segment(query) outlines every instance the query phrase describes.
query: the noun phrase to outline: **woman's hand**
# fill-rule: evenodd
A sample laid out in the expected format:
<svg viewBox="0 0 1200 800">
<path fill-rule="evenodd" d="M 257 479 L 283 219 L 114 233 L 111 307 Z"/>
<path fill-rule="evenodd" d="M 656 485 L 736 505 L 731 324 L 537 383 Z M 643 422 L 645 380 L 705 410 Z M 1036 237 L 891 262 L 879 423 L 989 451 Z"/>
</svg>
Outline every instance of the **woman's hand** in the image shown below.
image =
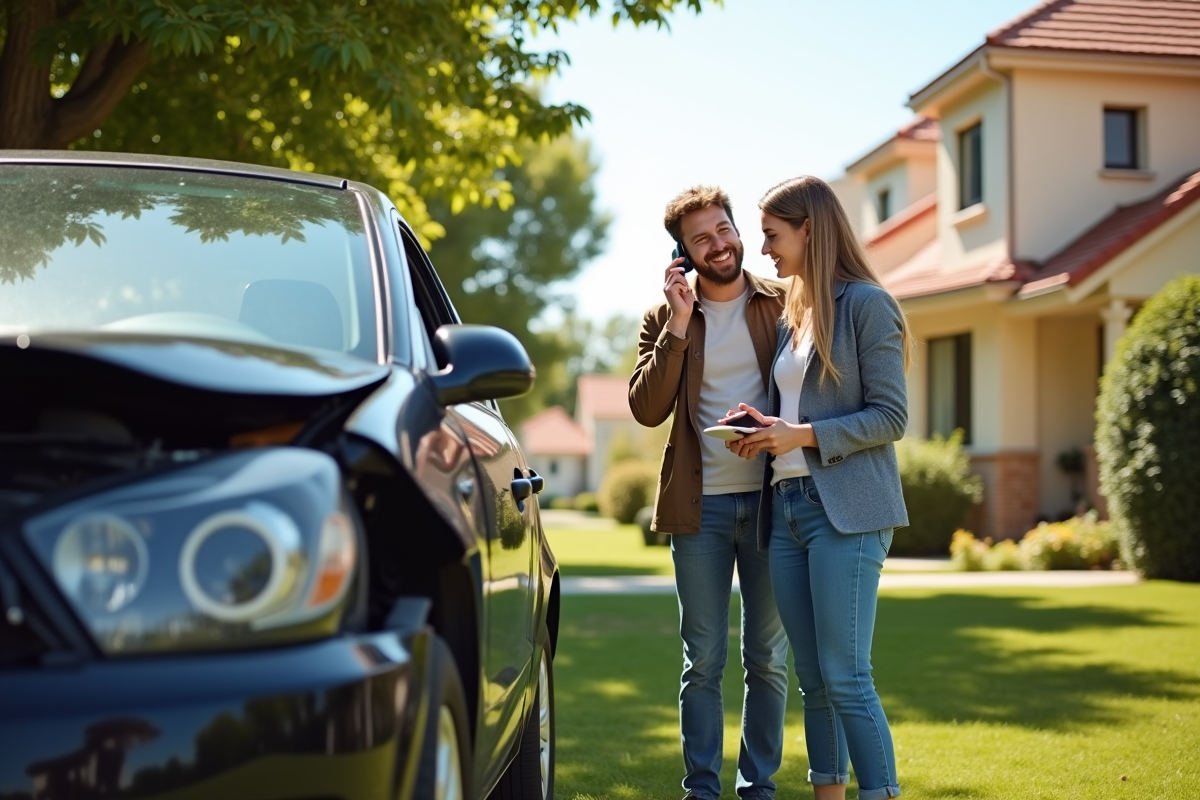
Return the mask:
<svg viewBox="0 0 1200 800">
<path fill-rule="evenodd" d="M 778 417 L 765 415 L 747 404 L 739 404 L 738 410 L 730 412 L 720 420 L 720 424 L 737 424 L 737 418 L 744 415 L 751 417 L 762 425 L 762 429 L 726 443 L 726 447 L 737 456 L 749 459 L 755 458 L 761 452 L 765 451 L 777 456 L 787 453 L 799 447 L 817 447 L 817 441 L 811 424 L 792 424 Z"/>
</svg>

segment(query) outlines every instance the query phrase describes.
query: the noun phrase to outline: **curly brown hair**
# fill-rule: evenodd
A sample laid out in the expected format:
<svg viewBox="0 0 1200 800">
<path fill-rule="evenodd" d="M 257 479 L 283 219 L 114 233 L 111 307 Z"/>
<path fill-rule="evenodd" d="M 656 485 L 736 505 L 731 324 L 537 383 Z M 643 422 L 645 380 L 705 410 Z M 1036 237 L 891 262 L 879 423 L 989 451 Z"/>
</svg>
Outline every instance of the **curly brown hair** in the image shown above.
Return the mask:
<svg viewBox="0 0 1200 800">
<path fill-rule="evenodd" d="M 680 240 L 682 235 L 681 228 L 681 220 L 687 214 L 714 205 L 722 206 L 735 229 L 730 199 L 726 193 L 718 187 L 706 186 L 695 186 L 683 191 L 669 202 L 666 208 L 664 218 L 664 226 L 674 240 Z"/>
</svg>

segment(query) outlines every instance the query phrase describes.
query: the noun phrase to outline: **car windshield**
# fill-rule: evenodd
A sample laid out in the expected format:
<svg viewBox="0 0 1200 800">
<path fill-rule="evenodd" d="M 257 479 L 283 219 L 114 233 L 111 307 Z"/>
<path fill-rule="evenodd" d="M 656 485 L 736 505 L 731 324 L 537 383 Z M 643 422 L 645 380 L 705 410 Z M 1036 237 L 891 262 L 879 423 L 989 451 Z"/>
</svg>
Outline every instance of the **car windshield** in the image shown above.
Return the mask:
<svg viewBox="0 0 1200 800">
<path fill-rule="evenodd" d="M 377 348 L 374 285 L 363 218 L 355 195 L 349 191 L 264 179 L 167 169 L 81 165 L 0 164 L 0 335 L 91 330 L 222 339 L 346 352 L 375 361 Z"/>
</svg>

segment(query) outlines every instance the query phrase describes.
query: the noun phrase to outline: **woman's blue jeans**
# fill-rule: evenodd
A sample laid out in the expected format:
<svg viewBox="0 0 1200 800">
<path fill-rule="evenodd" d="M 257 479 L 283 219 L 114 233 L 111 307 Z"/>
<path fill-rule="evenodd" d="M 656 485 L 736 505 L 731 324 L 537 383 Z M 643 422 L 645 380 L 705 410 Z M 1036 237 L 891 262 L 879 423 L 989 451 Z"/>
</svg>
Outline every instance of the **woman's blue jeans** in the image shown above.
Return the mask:
<svg viewBox="0 0 1200 800">
<path fill-rule="evenodd" d="M 891 528 L 862 534 L 841 534 L 830 523 L 811 477 L 780 480 L 774 488 L 772 531 L 769 548 L 771 578 L 777 604 L 792 647 L 803 703 L 810 782 L 816 785 L 849 783 L 849 764 L 855 767 L 861 800 L 882 800 L 900 795 L 890 729 L 873 682 L 870 658 L 880 573 L 894 534 Z"/>
<path fill-rule="evenodd" d="M 782 760 L 784 718 L 787 696 L 787 639 L 772 593 L 767 551 L 757 548 L 758 491 L 704 496 L 700 533 L 673 536 L 671 543 L 680 613 L 680 633 L 683 640 L 683 667 L 680 696 L 680 715 L 685 774 L 682 787 L 700 800 L 716 800 L 720 796 L 724 714 L 721 681 L 727 657 L 732 576 L 736 565 L 740 583 L 742 664 L 745 670 L 741 743 L 738 758 L 736 794 L 746 800 L 771 800 L 777 787 L 772 779 Z"/>
</svg>

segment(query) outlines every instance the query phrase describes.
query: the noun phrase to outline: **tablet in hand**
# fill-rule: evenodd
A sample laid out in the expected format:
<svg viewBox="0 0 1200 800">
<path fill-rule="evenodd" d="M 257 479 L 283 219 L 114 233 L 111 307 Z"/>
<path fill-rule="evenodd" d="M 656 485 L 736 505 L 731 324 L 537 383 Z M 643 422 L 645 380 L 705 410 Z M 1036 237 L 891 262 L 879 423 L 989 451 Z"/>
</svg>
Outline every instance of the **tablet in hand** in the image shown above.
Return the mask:
<svg viewBox="0 0 1200 800">
<path fill-rule="evenodd" d="M 703 429 L 704 434 L 726 441 L 730 441 L 739 439 L 746 434 L 754 432 L 760 428 L 754 427 L 727 425 L 717 425 Z"/>
</svg>

